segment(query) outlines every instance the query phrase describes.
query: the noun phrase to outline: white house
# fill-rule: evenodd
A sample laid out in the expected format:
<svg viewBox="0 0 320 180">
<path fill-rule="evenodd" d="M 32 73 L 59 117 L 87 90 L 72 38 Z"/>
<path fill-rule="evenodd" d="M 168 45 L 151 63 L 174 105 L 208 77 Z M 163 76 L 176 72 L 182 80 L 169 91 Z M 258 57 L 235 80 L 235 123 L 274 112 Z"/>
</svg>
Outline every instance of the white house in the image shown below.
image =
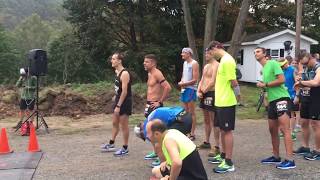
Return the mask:
<svg viewBox="0 0 320 180">
<path fill-rule="evenodd" d="M 241 49 L 239 53 L 238 57 L 236 57 L 237 61 L 237 66 L 240 70 L 242 74 L 240 81 L 249 82 L 257 82 L 257 80 L 261 80 L 261 74 L 260 74 L 262 67 L 256 60 L 254 56 L 254 49 L 259 46 L 259 47 L 263 47 L 267 49 L 267 54 L 276 59 L 281 57 L 285 57 L 289 55 L 295 58 L 295 37 L 296 33 L 293 31 L 288 29 L 282 30 L 272 31 L 254 34 L 246 36 L 244 40 L 241 44 Z M 300 49 L 305 51 L 310 52 L 310 46 L 318 43 L 318 41 L 303 35 L 301 35 Z M 224 46 L 230 46 L 230 42 L 226 42 Z M 287 46 L 286 48 L 284 44 L 286 42 Z"/>
</svg>

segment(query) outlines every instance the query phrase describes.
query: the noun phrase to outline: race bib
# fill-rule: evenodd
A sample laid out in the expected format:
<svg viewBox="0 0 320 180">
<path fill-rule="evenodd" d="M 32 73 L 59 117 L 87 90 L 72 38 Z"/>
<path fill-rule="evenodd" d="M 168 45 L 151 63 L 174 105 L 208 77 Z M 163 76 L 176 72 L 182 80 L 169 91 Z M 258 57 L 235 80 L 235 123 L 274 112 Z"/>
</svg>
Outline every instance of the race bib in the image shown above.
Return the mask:
<svg viewBox="0 0 320 180">
<path fill-rule="evenodd" d="M 212 104 L 213 98 L 211 97 L 206 97 L 204 100 L 204 105 L 208 106 L 212 106 Z"/>
<path fill-rule="evenodd" d="M 288 111 L 288 106 L 287 101 L 280 101 L 276 103 L 277 111 L 278 112 Z"/>
<path fill-rule="evenodd" d="M 301 90 L 301 95 L 304 96 L 310 96 L 310 89 L 309 88 L 305 88 Z"/>
</svg>

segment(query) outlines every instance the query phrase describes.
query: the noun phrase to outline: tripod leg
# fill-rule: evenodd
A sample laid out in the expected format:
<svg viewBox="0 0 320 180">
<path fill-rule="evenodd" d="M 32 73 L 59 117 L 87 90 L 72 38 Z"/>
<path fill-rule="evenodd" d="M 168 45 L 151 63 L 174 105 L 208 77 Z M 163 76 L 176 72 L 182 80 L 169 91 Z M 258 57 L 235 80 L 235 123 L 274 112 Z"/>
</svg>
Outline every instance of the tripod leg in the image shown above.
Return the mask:
<svg viewBox="0 0 320 180">
<path fill-rule="evenodd" d="M 44 125 L 46 132 L 49 133 L 48 127 L 49 128 L 46 122 L 43 117 L 39 114 L 40 122 L 41 120 L 39 127 L 39 129 L 41 125 Z"/>
</svg>

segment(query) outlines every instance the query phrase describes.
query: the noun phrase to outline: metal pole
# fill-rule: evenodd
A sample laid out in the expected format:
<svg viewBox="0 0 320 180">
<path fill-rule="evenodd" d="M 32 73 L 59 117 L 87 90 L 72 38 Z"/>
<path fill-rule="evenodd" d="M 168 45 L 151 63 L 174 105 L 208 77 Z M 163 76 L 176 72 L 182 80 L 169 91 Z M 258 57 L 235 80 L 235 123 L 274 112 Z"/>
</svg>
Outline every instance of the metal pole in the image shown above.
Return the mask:
<svg viewBox="0 0 320 180">
<path fill-rule="evenodd" d="M 303 0 L 296 0 L 297 11 L 296 14 L 296 30 L 295 47 L 295 57 L 299 57 L 298 56 L 300 52 L 300 48 L 301 32 L 301 28 L 302 14 Z"/>
<path fill-rule="evenodd" d="M 36 113 L 36 120 L 37 118 L 36 123 L 36 129 L 40 128 L 39 127 L 39 122 L 38 124 L 39 120 L 39 113 L 38 108 L 39 110 L 38 106 L 39 92 L 39 76 L 35 76 L 37 77 L 37 79 L 36 83 L 37 81 L 36 86 L 37 86 L 36 89 L 36 95 L 37 93 L 36 97 L 37 95 L 36 100 L 36 108 L 37 106 Z"/>
</svg>

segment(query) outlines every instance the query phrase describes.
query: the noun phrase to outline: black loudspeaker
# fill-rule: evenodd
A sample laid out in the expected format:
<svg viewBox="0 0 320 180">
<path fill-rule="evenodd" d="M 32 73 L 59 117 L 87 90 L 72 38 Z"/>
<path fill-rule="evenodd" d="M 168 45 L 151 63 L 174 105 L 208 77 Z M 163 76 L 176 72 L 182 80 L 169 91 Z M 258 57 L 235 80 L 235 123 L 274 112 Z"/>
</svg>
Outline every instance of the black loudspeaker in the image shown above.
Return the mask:
<svg viewBox="0 0 320 180">
<path fill-rule="evenodd" d="M 28 66 L 30 74 L 36 76 L 45 76 L 47 72 L 47 56 L 46 51 L 45 51 L 41 49 L 33 49 L 29 51 L 28 56 Z"/>
</svg>

